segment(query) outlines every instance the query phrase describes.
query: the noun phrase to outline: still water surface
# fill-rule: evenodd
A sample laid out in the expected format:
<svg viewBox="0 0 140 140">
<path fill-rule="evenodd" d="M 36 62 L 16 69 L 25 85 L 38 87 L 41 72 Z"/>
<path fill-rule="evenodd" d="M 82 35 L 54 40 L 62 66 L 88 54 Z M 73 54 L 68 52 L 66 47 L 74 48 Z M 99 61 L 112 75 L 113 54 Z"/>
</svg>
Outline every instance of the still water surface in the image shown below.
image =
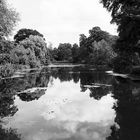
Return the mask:
<svg viewBox="0 0 140 140">
<path fill-rule="evenodd" d="M 137 83 L 107 74 L 105 71 L 101 71 L 91 68 L 77 66 L 65 67 L 53 67 L 55 66 L 37 70 L 17 72 L 15 78 L 4 79 L 0 81 L 0 119 L 1 117 L 0 126 L 0 140 L 114 140 L 135 139 L 139 138 L 140 124 L 140 108 L 139 83 Z"/>
</svg>

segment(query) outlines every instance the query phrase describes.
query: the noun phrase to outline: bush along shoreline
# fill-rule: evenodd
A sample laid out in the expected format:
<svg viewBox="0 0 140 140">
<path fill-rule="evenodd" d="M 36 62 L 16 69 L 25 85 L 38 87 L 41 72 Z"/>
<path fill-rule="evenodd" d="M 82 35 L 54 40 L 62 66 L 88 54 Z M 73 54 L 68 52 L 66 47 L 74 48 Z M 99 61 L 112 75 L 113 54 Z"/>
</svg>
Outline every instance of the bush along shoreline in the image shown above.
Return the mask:
<svg viewBox="0 0 140 140">
<path fill-rule="evenodd" d="M 8 77 L 13 75 L 16 70 L 24 68 L 40 68 L 40 67 L 48 65 L 50 62 L 49 52 L 47 48 L 47 42 L 46 44 L 44 37 L 43 39 L 43 34 L 41 37 L 40 33 L 35 30 L 31 30 L 31 28 L 29 33 L 28 31 L 29 29 L 21 29 L 16 35 L 16 37 L 14 41 L 10 41 L 3 38 L 0 41 L 0 77 Z M 19 35 L 19 32 L 22 30 L 22 34 Z M 22 36 L 26 36 L 24 35 L 27 34 L 26 37 L 25 37 L 21 39 Z M 19 39 L 17 36 L 18 36 L 20 37 L 20 42 Z"/>
</svg>

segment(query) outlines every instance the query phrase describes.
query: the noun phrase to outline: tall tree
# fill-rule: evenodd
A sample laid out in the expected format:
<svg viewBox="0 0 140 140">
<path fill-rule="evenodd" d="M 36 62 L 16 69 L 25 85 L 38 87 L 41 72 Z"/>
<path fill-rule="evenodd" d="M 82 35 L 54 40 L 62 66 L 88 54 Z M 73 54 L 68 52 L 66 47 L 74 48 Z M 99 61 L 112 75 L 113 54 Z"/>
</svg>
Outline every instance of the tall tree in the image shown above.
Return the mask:
<svg viewBox="0 0 140 140">
<path fill-rule="evenodd" d="M 7 36 L 11 34 L 16 24 L 19 19 L 19 16 L 17 12 L 7 4 L 6 0 L 0 0 L 0 34 L 1 38 L 3 36 Z"/>
<path fill-rule="evenodd" d="M 36 30 L 23 28 L 24 29 L 20 29 L 14 37 L 15 42 L 17 42 L 17 43 L 27 38 L 29 38 L 30 35 L 37 36 L 39 36 L 43 38 L 43 35 Z"/>
<path fill-rule="evenodd" d="M 25 39 L 24 40 L 19 42 L 16 46 L 11 52 L 11 55 L 13 59 L 14 63 L 22 64 L 24 65 L 28 65 L 32 68 L 34 67 L 38 67 L 42 65 L 46 65 L 48 64 L 50 60 L 49 58 L 47 46 L 43 38 L 39 36 L 36 36 L 30 35 L 30 37 Z"/>
<path fill-rule="evenodd" d="M 58 47 L 58 60 L 62 61 L 66 61 L 64 60 L 68 61 L 72 61 L 72 52 L 71 48 L 72 50 L 72 45 L 69 43 L 60 43 Z"/>
<path fill-rule="evenodd" d="M 72 49 L 72 54 L 73 62 L 75 63 L 79 61 L 79 48 L 78 44 L 74 43 L 76 44 L 73 44 Z"/>
<path fill-rule="evenodd" d="M 124 56 L 125 59 L 127 56 L 127 62 L 125 63 L 131 62 L 128 64 L 132 65 L 134 60 L 134 57 L 137 51 L 138 52 L 140 56 L 140 46 L 139 42 L 140 38 L 140 1 L 138 0 L 101 0 L 101 3 L 103 3 L 103 5 L 111 14 L 112 18 L 111 23 L 116 23 L 118 26 L 119 39 L 117 41 L 115 47 L 114 45 L 114 50 L 119 54 L 118 56 L 120 59 L 120 56 Z"/>
<path fill-rule="evenodd" d="M 81 62 L 86 63 L 90 63 L 95 64 L 95 61 L 98 65 L 99 64 L 99 60 L 101 63 L 101 61 L 106 63 L 106 59 L 102 59 L 105 57 L 109 59 L 113 56 L 109 56 L 114 52 L 112 52 L 112 48 L 111 47 L 115 40 L 114 38 L 117 37 L 111 35 L 107 32 L 100 29 L 100 27 L 94 27 L 90 30 L 89 31 L 89 35 L 87 38 L 84 34 L 80 35 L 80 47 L 79 49 Z M 99 59 L 100 57 L 100 60 Z"/>
</svg>

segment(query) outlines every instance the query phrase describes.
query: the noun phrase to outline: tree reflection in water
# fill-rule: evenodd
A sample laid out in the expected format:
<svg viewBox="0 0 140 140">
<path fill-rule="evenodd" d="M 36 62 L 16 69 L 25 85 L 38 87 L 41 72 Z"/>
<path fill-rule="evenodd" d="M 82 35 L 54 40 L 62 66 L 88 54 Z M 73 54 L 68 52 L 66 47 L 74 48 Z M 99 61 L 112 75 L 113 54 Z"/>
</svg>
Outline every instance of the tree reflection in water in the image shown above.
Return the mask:
<svg viewBox="0 0 140 140">
<path fill-rule="evenodd" d="M 122 82 L 122 79 L 116 79 L 116 80 L 113 84 L 113 96 L 117 101 L 117 102 L 114 106 L 114 108 L 116 112 L 116 117 L 115 119 L 116 125 L 113 125 L 111 128 L 112 131 L 111 136 L 108 137 L 107 140 L 139 140 L 140 138 L 140 91 L 140 83 L 135 83 L 131 81 L 126 81 L 126 80 Z"/>
<path fill-rule="evenodd" d="M 79 81 L 79 68 L 78 67 L 74 68 L 76 67 L 62 67 L 60 68 L 52 68 L 51 71 L 51 76 L 55 78 L 55 79 L 58 78 L 61 82 L 70 81 L 72 80 L 76 83 L 80 82 Z"/>
<path fill-rule="evenodd" d="M 98 100 L 99 100 L 104 96 L 110 93 L 111 91 L 111 87 L 105 86 L 101 86 L 99 87 L 93 88 L 89 88 L 90 92 L 90 97 L 95 99 Z"/>
<path fill-rule="evenodd" d="M 55 79 L 57 78 L 62 82 L 66 81 L 70 81 L 72 80 L 76 83 L 80 82 L 81 91 L 84 92 L 88 89 L 90 90 L 90 97 L 98 100 L 102 97 L 110 93 L 112 89 L 111 90 L 111 85 L 110 87 L 113 78 L 105 73 L 104 71 L 98 71 L 98 72 L 93 69 L 91 69 L 88 67 L 61 67 L 59 68 L 52 68 L 51 71 L 51 76 L 55 78 Z M 94 84 L 97 84 L 95 83 L 100 84 L 99 87 L 95 87 Z"/>
<path fill-rule="evenodd" d="M 89 97 L 90 95 L 90 97 L 98 100 L 102 98 L 104 96 L 110 93 L 112 89 L 111 86 L 111 84 L 113 77 L 109 76 L 110 75 L 105 74 L 105 72 L 90 71 L 86 71 L 84 74 L 84 72 L 80 73 L 80 79 L 81 91 L 84 92 L 88 89 L 89 89 L 90 93 Z"/>
<path fill-rule="evenodd" d="M 15 97 L 20 91 L 22 93 L 18 95 L 22 101 L 29 101 L 33 100 L 38 99 L 44 94 L 45 94 L 45 90 L 43 89 L 37 89 L 32 93 L 31 94 L 22 92 L 30 88 L 39 87 L 47 87 L 49 81 L 50 75 L 45 73 L 46 72 L 29 72 L 23 77 L 7 79 L 0 80 L 0 140 L 20 140 L 20 136 L 15 129 L 5 129 L 2 127 L 3 123 L 2 119 L 6 117 L 10 117 L 15 115 L 15 114 L 18 110 L 17 105 L 16 107 L 14 103 Z"/>
<path fill-rule="evenodd" d="M 12 116 L 18 111 L 18 108 L 14 104 L 15 95 L 19 97 L 22 101 L 31 102 L 29 101 L 37 100 L 43 95 L 47 92 L 48 84 L 53 84 L 53 79 L 58 79 L 62 82 L 71 81 L 71 80 L 76 83 L 80 84 L 81 91 L 85 91 L 88 90 L 90 91 L 88 96 L 97 100 L 99 100 L 104 96 L 108 94 L 113 90 L 113 92 L 114 98 L 119 100 L 117 94 L 115 93 L 117 89 L 115 89 L 115 83 L 113 86 L 114 88 L 112 89 L 112 83 L 113 77 L 108 75 L 104 72 L 94 71 L 94 69 L 91 69 L 83 67 L 70 67 L 66 68 L 62 67 L 63 68 L 45 68 L 40 71 L 35 71 L 37 70 L 26 72 L 24 76 L 19 78 L 7 79 L 0 81 L 0 95 L 1 93 L 0 100 L 0 113 L 1 118 L 5 117 Z M 3 129 L 1 125 L 0 128 L 0 135 L 2 135 L 0 138 L 4 135 L 3 133 L 5 132 L 5 138 L 7 137 L 6 134 L 8 135 L 12 134 L 14 138 L 13 139 L 15 140 L 19 138 L 15 130 L 10 129 L 9 131 Z M 112 135 L 115 131 L 115 133 L 119 132 L 118 129 L 114 129 L 117 127 L 113 126 L 112 127 Z M 118 112 L 117 108 L 118 106 L 115 107 L 116 112 Z M 111 136 L 107 138 L 111 140 Z M 10 138 L 12 138 L 13 137 L 11 135 Z"/>
<path fill-rule="evenodd" d="M 11 88 L 8 88 L 9 82 L 8 84 L 6 80 L 2 80 L 4 81 L 0 81 L 0 117 L 2 118 L 8 116 L 13 116 L 18 110 L 16 106 L 14 105 L 14 101 L 15 97 L 13 96 L 13 92 Z"/>
<path fill-rule="evenodd" d="M 112 89 L 111 86 L 113 77 L 106 74 L 106 73 L 102 71 L 98 71 L 98 72 L 93 69 L 86 68 L 84 67 L 53 67 L 49 69 L 44 68 L 40 73 L 30 75 L 26 77 L 26 78 L 30 79 L 30 83 L 32 83 L 28 85 L 28 88 L 34 87 L 47 87 L 50 80 L 50 77 L 52 77 L 56 79 L 58 78 L 61 82 L 64 82 L 74 80 L 72 81 L 76 83 L 80 82 L 81 91 L 84 92 L 89 88 L 90 94 L 89 96 L 93 98 L 98 100 L 102 97 L 110 93 Z M 38 99 L 36 98 L 30 97 L 29 93 L 27 97 L 27 93 L 24 94 L 17 95 L 21 98 L 21 99 L 25 101 L 26 98 L 33 100 L 34 99 Z M 94 84 L 98 84 L 99 87 L 95 87 Z M 28 89 L 27 88 L 23 88 L 26 89 Z"/>
<path fill-rule="evenodd" d="M 9 117 L 14 115 L 18 110 L 17 106 L 14 105 L 14 101 L 15 97 L 11 94 L 11 90 L 6 88 L 5 86 L 6 86 L 5 80 L 2 82 L 1 80 L 0 85 L 0 140 L 20 140 L 20 135 L 17 134 L 16 130 L 12 129 L 10 129 L 8 130 L 3 128 L 2 125 L 2 121 L 1 119 L 5 117 Z"/>
<path fill-rule="evenodd" d="M 22 101 L 26 101 L 29 102 L 27 101 L 37 100 L 43 95 L 44 95 L 46 90 L 44 89 L 42 89 L 36 88 L 35 91 L 31 92 L 29 91 L 25 92 L 27 91 L 24 92 L 24 91 L 19 94 L 18 95 L 18 96 Z"/>
</svg>

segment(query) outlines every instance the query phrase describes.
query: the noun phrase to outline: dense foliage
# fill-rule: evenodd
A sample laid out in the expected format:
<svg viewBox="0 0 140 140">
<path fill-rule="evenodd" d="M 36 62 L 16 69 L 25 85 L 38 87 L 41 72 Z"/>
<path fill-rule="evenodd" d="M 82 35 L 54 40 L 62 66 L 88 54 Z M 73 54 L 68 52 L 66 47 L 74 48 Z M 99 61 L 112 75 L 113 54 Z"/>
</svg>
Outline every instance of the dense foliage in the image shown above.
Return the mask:
<svg viewBox="0 0 140 140">
<path fill-rule="evenodd" d="M 104 7 L 110 12 L 111 12 L 112 18 L 112 23 L 116 23 L 118 26 L 119 39 L 117 41 L 114 47 L 114 51 L 117 52 L 118 56 L 116 59 L 118 59 L 117 63 L 114 63 L 114 69 L 120 65 L 120 63 L 121 63 L 119 58 L 122 56 L 124 56 L 125 60 L 124 59 L 120 59 L 123 61 L 128 59 L 129 61 L 129 63 L 126 62 L 126 66 L 130 67 L 133 65 L 137 64 L 138 60 L 139 59 L 135 60 L 136 56 L 138 59 L 140 54 L 140 47 L 139 49 L 140 42 L 139 44 L 140 36 L 140 1 L 138 0 L 112 0 L 101 0 L 101 3 L 102 1 Z M 122 68 L 120 66 L 120 72 Z"/>
<path fill-rule="evenodd" d="M 115 57 L 116 55 L 113 50 L 112 47 L 113 43 L 114 44 L 117 37 L 115 36 L 113 36 L 106 32 L 101 30 L 100 27 L 95 27 L 90 30 L 89 31 L 89 36 L 87 37 L 83 34 L 80 35 L 80 59 L 85 63 L 89 63 L 97 65 L 104 65 L 109 64 L 110 61 L 111 63 L 111 59 Z"/>
<path fill-rule="evenodd" d="M 17 44 L 17 46 L 11 51 L 11 55 L 13 58 L 14 63 L 22 64 L 25 65 L 29 65 L 31 68 L 40 66 L 41 65 L 45 65 L 49 63 L 48 52 L 47 50 L 47 46 L 43 38 L 39 36 L 35 36 L 31 35 L 30 37 L 25 39 Z"/>
<path fill-rule="evenodd" d="M 48 65 L 49 61 L 49 55 L 46 42 L 42 34 L 35 30 L 30 29 L 26 29 L 24 28 L 19 30 L 15 36 L 14 37 L 14 41 L 10 41 L 5 38 L 9 35 L 10 35 L 19 18 L 18 17 L 18 13 L 12 8 L 7 4 L 6 0 L 1 0 L 0 3 L 0 74 L 1 72 L 0 77 L 3 77 L 12 76 L 16 69 L 24 66 L 30 68 L 28 67 L 32 68 L 39 67 L 43 65 Z"/>
<path fill-rule="evenodd" d="M 10 51 L 14 48 L 14 43 L 5 39 L 7 37 L 11 34 L 16 24 L 19 19 L 18 14 L 13 8 L 9 7 L 9 6 L 6 1 L 7 0 L 1 0 L 0 3 L 0 77 L 10 76 L 12 75 L 14 71 L 13 67 L 11 60 L 12 60 L 10 55 Z"/>
<path fill-rule="evenodd" d="M 0 37 L 4 36 L 8 36 L 12 32 L 14 27 L 15 27 L 16 24 L 19 19 L 18 13 L 12 8 L 10 7 L 9 6 L 6 1 L 7 0 L 0 0 Z"/>
<path fill-rule="evenodd" d="M 5 77 L 10 76 L 14 73 L 16 68 L 25 67 L 32 68 L 39 67 L 44 65 L 48 65 L 49 61 L 50 61 L 48 52 L 47 45 L 43 37 L 35 35 L 30 35 L 29 37 L 17 43 L 13 41 L 9 41 L 5 39 L 4 38 L 0 40 L 0 67 L 1 77 Z"/>
<path fill-rule="evenodd" d="M 60 43 L 58 47 L 59 48 L 50 49 L 50 53 L 53 59 L 53 61 L 56 61 L 61 62 L 59 61 L 66 62 L 76 62 L 74 63 L 78 62 L 79 52 L 79 47 L 77 43 L 76 45 L 76 43 L 72 45 L 73 44 L 67 43 Z"/>
<path fill-rule="evenodd" d="M 30 35 L 39 36 L 43 38 L 43 35 L 37 31 L 35 30 L 29 29 L 23 28 L 25 29 L 20 29 L 14 37 L 15 42 L 17 42 L 17 43 L 27 38 L 29 38 Z"/>
<path fill-rule="evenodd" d="M 4 38 L 9 35 L 12 31 L 18 20 L 18 13 L 14 10 L 7 4 L 5 0 L 1 0 L 0 3 L 0 38 L 0 59 L 1 71 L 5 71 L 3 77 L 9 74 L 10 76 L 13 71 L 9 72 L 10 68 L 14 68 L 18 66 L 18 65 L 23 66 L 27 66 L 31 68 L 39 67 L 44 65 L 48 65 L 50 61 L 54 62 L 58 61 L 59 62 L 82 63 L 87 64 L 91 64 L 97 66 L 101 65 L 102 66 L 113 66 L 114 70 L 119 71 L 122 69 L 125 71 L 131 71 L 132 65 L 136 65 L 140 63 L 140 51 L 139 47 L 140 43 L 140 32 L 139 28 L 140 24 L 139 25 L 140 19 L 139 12 L 140 12 L 139 8 L 140 2 L 137 0 L 129 0 L 131 1 L 123 0 L 119 0 L 121 1 L 116 0 L 112 1 L 113 0 L 101 0 L 101 2 L 106 9 L 111 12 L 112 18 L 112 23 L 116 23 L 118 26 L 119 37 L 111 35 L 107 32 L 100 29 L 102 28 L 96 26 L 89 30 L 89 35 L 87 36 L 81 33 L 79 40 L 79 44 L 61 43 L 59 44 L 58 48 L 52 48 L 52 45 L 48 48 L 43 35 L 36 30 L 23 28 L 18 31 L 14 36 L 14 41 L 9 41 Z"/>
<path fill-rule="evenodd" d="M 80 35 L 79 44 L 81 45 L 79 46 L 76 44 L 71 45 L 70 43 L 59 44 L 58 48 L 54 48 L 54 49 L 50 51 L 53 57 L 56 61 L 60 61 L 78 63 L 83 63 L 95 65 L 106 65 L 111 64 L 111 60 L 116 56 L 116 53 L 113 51 L 112 46 L 114 45 L 117 38 L 116 36 L 113 36 L 106 32 L 101 30 L 99 27 L 95 27 L 90 30 L 89 31 L 89 36 L 87 37 L 83 34 Z"/>
</svg>

